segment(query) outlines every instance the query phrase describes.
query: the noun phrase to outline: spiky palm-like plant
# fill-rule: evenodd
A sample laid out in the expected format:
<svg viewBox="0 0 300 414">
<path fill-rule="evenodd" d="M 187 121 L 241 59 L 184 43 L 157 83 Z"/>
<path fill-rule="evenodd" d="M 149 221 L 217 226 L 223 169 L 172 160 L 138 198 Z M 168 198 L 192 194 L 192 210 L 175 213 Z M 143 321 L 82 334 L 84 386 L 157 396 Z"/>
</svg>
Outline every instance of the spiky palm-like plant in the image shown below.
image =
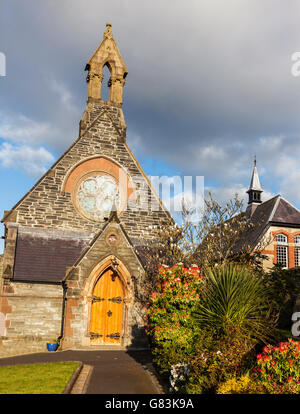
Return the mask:
<svg viewBox="0 0 300 414">
<path fill-rule="evenodd" d="M 241 338 L 257 341 L 261 341 L 265 342 L 271 338 L 274 330 L 274 324 L 270 315 L 269 300 L 269 292 L 263 284 L 261 279 L 253 274 L 248 267 L 229 263 L 210 270 L 206 276 L 206 284 L 197 309 L 194 314 L 194 316 L 200 328 L 210 331 L 220 337 L 233 335 L 237 335 Z"/>
</svg>

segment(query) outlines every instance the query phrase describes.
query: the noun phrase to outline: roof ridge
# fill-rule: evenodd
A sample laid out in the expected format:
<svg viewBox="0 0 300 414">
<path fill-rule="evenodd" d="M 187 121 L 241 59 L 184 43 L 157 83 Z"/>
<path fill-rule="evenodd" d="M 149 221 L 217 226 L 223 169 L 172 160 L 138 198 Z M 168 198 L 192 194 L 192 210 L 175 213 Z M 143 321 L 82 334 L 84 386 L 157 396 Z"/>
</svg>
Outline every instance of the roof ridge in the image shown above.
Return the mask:
<svg viewBox="0 0 300 414">
<path fill-rule="evenodd" d="M 285 197 L 280 196 L 283 201 L 284 201 L 300 213 L 300 210 L 296 207 L 290 202 L 284 198 Z"/>
<path fill-rule="evenodd" d="M 278 206 L 281 196 L 279 193 L 278 195 L 272 198 L 277 198 L 277 199 L 274 205 L 270 215 L 268 219 L 268 222 L 272 221 L 272 219 L 274 216 L 276 210 Z"/>
</svg>

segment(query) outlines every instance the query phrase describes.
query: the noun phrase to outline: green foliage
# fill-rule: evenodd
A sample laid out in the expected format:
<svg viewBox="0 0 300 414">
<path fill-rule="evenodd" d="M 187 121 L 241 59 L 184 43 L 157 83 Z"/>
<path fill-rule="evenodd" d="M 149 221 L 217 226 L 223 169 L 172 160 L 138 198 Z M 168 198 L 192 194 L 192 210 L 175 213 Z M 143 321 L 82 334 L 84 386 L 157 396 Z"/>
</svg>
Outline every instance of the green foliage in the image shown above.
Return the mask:
<svg viewBox="0 0 300 414">
<path fill-rule="evenodd" d="M 229 337 L 234 333 L 239 337 L 252 342 L 261 341 L 265 341 L 271 337 L 273 328 L 271 317 L 269 313 L 269 297 L 270 293 L 268 289 L 262 282 L 261 278 L 257 277 L 248 267 L 230 263 L 222 266 L 218 266 L 208 272 L 205 279 L 206 284 L 197 307 L 193 315 L 199 327 L 200 328 L 213 331 L 219 338 L 225 337 Z"/>
<path fill-rule="evenodd" d="M 185 268 L 181 265 L 176 265 L 172 267 L 160 266 L 157 279 L 156 291 L 151 294 L 151 302 L 148 312 L 148 324 L 147 331 L 152 341 L 154 348 L 153 352 L 154 356 L 154 361 L 162 372 L 167 372 L 173 364 L 180 362 L 193 352 L 194 344 L 194 337 L 197 330 L 193 319 L 191 313 L 196 304 L 199 300 L 199 295 L 203 285 L 203 279 L 199 274 L 198 268 Z"/>
<path fill-rule="evenodd" d="M 168 379 L 172 366 L 177 364 L 187 362 L 191 351 L 191 346 L 183 347 L 175 342 L 176 343 L 171 343 L 167 342 L 155 347 L 152 349 L 153 361 L 161 374 Z"/>
<path fill-rule="evenodd" d="M 204 341 L 200 340 L 197 345 L 197 351 L 196 356 L 191 357 L 189 361 L 190 375 L 186 388 L 186 393 L 211 393 L 215 392 L 219 384 L 235 376 L 239 376 L 248 370 L 254 358 L 253 347 L 243 339 L 238 339 L 236 335 L 233 335 L 234 339 L 227 337 L 217 340 L 206 331 Z"/>
<path fill-rule="evenodd" d="M 269 272 L 264 274 L 262 278 L 264 284 L 270 292 L 270 306 L 277 311 L 279 317 L 278 324 L 278 328 L 290 330 L 291 328 L 291 316 L 293 312 L 293 308 L 296 297 L 300 289 L 300 268 L 290 269 L 283 269 L 281 265 L 274 265 L 273 269 Z"/>
<path fill-rule="evenodd" d="M 266 277 L 253 271 L 253 267 L 235 263 L 231 263 L 218 266 L 208 272 L 205 277 L 200 276 L 198 268 L 185 268 L 181 265 L 159 267 L 155 292 L 151 296 L 151 304 L 148 310 L 148 333 L 152 341 L 154 361 L 160 372 L 169 377 L 174 391 L 188 394 L 211 393 L 239 393 L 243 394 L 276 393 L 300 393 L 299 368 L 299 346 L 295 342 L 281 343 L 279 347 L 265 346 L 262 354 L 257 356 L 257 363 L 255 348 L 262 347 L 263 343 L 274 343 L 277 333 L 274 314 L 269 310 L 276 311 L 286 299 L 277 298 L 278 304 L 272 298 L 276 291 L 285 298 L 293 289 L 286 274 L 286 281 L 280 281 L 281 268 L 276 274 Z M 246 374 L 255 367 L 251 377 Z M 281 330 L 281 336 L 287 334 Z"/>
<path fill-rule="evenodd" d="M 248 375 L 244 375 L 238 378 L 234 377 L 220 384 L 217 390 L 217 394 L 265 394 L 267 391 L 263 384 L 253 381 Z"/>
<path fill-rule="evenodd" d="M 300 343 L 292 340 L 286 342 L 282 342 L 277 346 L 268 345 L 264 347 L 263 352 L 257 355 L 256 363 L 255 367 L 251 370 L 250 376 L 243 375 L 240 377 L 235 376 L 220 384 L 217 390 L 219 394 L 282 394 L 300 394 Z"/>
<path fill-rule="evenodd" d="M 255 381 L 263 384 L 269 394 L 300 393 L 300 343 L 292 340 L 287 341 L 289 342 L 281 342 L 278 347 L 269 345 L 264 348 L 262 353 L 257 356 L 257 365 L 252 371 L 251 376 Z"/>
<path fill-rule="evenodd" d="M 57 338 L 53 339 L 50 341 L 48 342 L 50 343 L 57 344 L 59 347 L 61 343 L 61 341 L 64 339 L 60 334 Z"/>
</svg>

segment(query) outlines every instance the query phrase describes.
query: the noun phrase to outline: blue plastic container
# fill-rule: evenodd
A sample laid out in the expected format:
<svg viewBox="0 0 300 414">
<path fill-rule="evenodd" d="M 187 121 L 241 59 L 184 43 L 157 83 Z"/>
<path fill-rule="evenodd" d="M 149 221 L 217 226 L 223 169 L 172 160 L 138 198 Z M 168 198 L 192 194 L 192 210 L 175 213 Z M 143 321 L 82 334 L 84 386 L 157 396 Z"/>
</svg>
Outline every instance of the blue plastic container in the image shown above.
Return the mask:
<svg viewBox="0 0 300 414">
<path fill-rule="evenodd" d="M 56 343 L 47 343 L 47 350 L 50 351 L 56 351 L 58 347 L 58 344 Z"/>
</svg>

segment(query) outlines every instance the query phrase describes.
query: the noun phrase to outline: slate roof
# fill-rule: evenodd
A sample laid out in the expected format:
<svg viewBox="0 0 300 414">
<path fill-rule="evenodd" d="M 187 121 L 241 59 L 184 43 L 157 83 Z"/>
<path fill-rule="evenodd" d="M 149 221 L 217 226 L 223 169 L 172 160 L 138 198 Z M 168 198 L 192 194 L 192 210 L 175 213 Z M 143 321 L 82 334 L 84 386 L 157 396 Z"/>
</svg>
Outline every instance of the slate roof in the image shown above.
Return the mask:
<svg viewBox="0 0 300 414">
<path fill-rule="evenodd" d="M 278 198 L 274 207 L 274 211 L 273 211 L 269 221 L 275 223 L 281 223 L 293 225 L 299 225 L 300 227 L 300 211 L 297 209 L 291 204 L 280 196 L 278 196 Z"/>
<path fill-rule="evenodd" d="M 31 233 L 19 231 L 17 239 L 13 280 L 39 282 L 60 282 L 65 277 L 66 267 L 72 266 L 75 261 L 89 243 L 89 238 L 78 234 L 77 237 L 61 231 L 61 235 L 57 232 L 51 234 L 46 231 L 35 232 L 33 228 Z"/>
<path fill-rule="evenodd" d="M 131 246 L 135 248 L 135 242 L 140 244 L 140 240 L 130 240 L 130 239 L 118 218 L 116 212 L 111 212 L 110 218 L 104 226 L 97 234 L 88 234 L 83 232 L 63 230 L 51 229 L 19 227 L 17 239 L 13 280 L 31 282 L 59 283 L 65 280 L 66 272 L 66 268 L 76 265 L 93 245 L 111 221 L 115 221 L 120 224 L 120 228 Z M 142 266 L 144 266 L 143 258 L 135 250 L 135 253 Z"/>
<path fill-rule="evenodd" d="M 275 225 L 300 228 L 300 211 L 295 207 L 279 195 L 278 195 L 265 202 L 258 205 L 251 217 L 251 220 L 253 227 L 247 231 L 245 235 L 241 236 L 241 240 L 235 250 L 239 250 L 245 242 L 254 248 L 258 244 L 259 237 L 263 235 L 265 229 L 271 225 Z"/>
</svg>

